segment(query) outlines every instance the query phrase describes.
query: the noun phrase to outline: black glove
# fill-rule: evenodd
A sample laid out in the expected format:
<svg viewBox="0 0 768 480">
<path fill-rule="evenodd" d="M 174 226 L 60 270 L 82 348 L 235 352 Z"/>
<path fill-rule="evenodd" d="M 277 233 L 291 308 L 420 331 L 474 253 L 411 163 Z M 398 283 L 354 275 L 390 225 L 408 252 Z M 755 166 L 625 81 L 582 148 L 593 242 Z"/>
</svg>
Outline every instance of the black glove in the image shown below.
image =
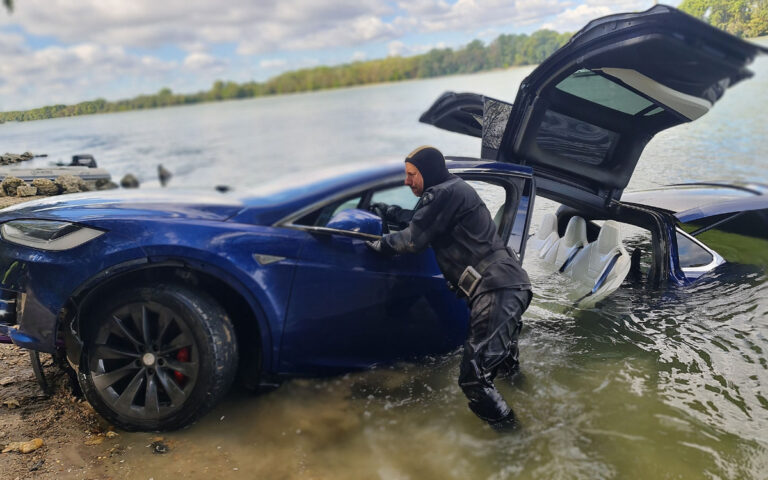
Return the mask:
<svg viewBox="0 0 768 480">
<path fill-rule="evenodd" d="M 365 244 L 372 250 L 380 254 L 385 255 L 392 255 L 396 252 L 385 242 L 380 239 L 373 241 L 366 241 Z"/>
<path fill-rule="evenodd" d="M 384 220 L 387 214 L 388 205 L 384 203 L 372 203 L 369 207 L 369 211 L 375 214 Z"/>
</svg>

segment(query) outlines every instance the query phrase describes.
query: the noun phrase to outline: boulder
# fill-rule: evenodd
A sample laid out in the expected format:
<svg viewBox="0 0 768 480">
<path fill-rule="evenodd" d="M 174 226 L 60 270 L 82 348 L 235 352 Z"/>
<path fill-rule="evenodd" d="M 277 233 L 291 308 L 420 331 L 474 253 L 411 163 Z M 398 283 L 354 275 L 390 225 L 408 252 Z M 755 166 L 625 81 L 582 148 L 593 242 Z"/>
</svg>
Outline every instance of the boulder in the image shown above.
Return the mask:
<svg viewBox="0 0 768 480">
<path fill-rule="evenodd" d="M 17 187 L 16 192 L 17 197 L 28 197 L 37 195 L 37 188 L 33 186 L 27 185 L 26 184 Z"/>
<path fill-rule="evenodd" d="M 30 183 L 33 187 L 37 188 L 37 194 L 47 196 L 58 195 L 60 192 L 59 186 L 51 180 L 42 178 L 37 178 L 39 179 L 35 179 Z"/>
<path fill-rule="evenodd" d="M 89 191 L 90 189 L 86 181 L 79 177 L 71 175 L 62 175 L 55 180 L 55 183 L 63 194 L 83 192 Z"/>
<path fill-rule="evenodd" d="M 120 186 L 110 180 L 106 179 L 100 179 L 95 181 L 95 186 L 97 190 L 103 190 L 116 189 Z"/>
<path fill-rule="evenodd" d="M 23 179 L 11 176 L 7 176 L 2 182 L 1 187 L 7 196 L 16 196 L 16 191 L 19 186 L 26 185 Z"/>
<path fill-rule="evenodd" d="M 134 175 L 129 173 L 127 174 L 121 179 L 120 184 L 123 188 L 138 188 L 140 184 L 138 180 Z"/>
</svg>

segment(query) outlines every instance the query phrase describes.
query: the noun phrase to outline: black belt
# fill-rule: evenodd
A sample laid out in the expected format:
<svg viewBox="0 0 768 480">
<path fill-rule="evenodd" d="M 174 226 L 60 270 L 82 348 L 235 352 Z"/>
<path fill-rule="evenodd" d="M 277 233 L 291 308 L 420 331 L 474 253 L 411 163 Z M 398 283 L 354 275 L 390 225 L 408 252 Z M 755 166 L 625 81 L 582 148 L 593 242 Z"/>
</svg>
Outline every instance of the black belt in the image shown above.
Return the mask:
<svg viewBox="0 0 768 480">
<path fill-rule="evenodd" d="M 458 288 L 469 298 L 476 290 L 486 269 L 492 264 L 500 260 L 511 257 L 513 252 L 506 248 L 494 251 L 479 262 L 476 268 L 470 265 L 465 268 L 460 277 L 458 283 Z"/>
</svg>

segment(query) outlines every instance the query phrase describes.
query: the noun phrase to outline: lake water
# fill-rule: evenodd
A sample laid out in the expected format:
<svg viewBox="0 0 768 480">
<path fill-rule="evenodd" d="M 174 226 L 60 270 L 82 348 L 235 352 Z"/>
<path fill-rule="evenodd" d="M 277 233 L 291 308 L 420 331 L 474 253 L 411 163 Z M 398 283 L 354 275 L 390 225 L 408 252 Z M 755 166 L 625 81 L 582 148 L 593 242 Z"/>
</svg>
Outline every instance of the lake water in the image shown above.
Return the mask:
<svg viewBox="0 0 768 480">
<path fill-rule="evenodd" d="M 273 478 L 490 479 L 713 478 L 768 479 L 768 281 L 764 270 L 742 271 L 738 283 L 715 278 L 685 289 L 662 292 L 621 289 L 594 310 L 573 310 L 564 299 L 561 279 L 547 275 L 530 259 L 526 261 L 537 294 L 526 315 L 521 344 L 523 378 L 515 383 L 498 382 L 523 424 L 521 432 L 500 437 L 472 416 L 456 383 L 460 354 L 328 379 L 290 381 L 271 394 L 255 396 L 235 391 L 223 404 L 191 428 L 165 435 L 172 452 L 153 456 L 147 447 L 154 435 L 122 433 L 118 440 L 124 453 L 106 462 L 113 475 L 134 478 Z M 131 171 L 147 186 L 156 185 L 156 169 L 159 162 L 174 173 L 173 186 L 227 184 L 238 190 L 279 175 L 306 172 L 325 166 L 355 162 L 367 163 L 400 158 L 420 144 L 432 144 L 451 154 L 478 156 L 479 141 L 417 123 L 418 116 L 443 91 L 476 91 L 512 102 L 518 83 L 533 69 L 528 67 L 489 73 L 188 107 L 0 125 L 0 144 L 4 151 L 48 153 L 50 158 L 34 160 L 31 166 L 43 166 L 76 153 L 90 153 L 117 178 Z M 753 66 L 757 76 L 729 91 L 714 110 L 696 122 L 660 134 L 646 149 L 629 188 L 705 179 L 768 180 L 768 136 L 768 59 L 761 59 Z M 538 200 L 534 224 L 556 204 Z"/>
</svg>

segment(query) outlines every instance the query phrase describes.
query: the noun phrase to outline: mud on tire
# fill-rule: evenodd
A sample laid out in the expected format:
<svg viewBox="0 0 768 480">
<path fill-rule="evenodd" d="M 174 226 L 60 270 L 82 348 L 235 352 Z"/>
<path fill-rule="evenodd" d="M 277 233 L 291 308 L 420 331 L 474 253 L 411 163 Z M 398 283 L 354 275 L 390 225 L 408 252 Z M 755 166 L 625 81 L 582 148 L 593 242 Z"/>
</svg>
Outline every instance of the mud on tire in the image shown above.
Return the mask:
<svg viewBox="0 0 768 480">
<path fill-rule="evenodd" d="M 224 309 L 204 293 L 184 286 L 165 284 L 156 284 L 144 287 L 135 287 L 118 292 L 94 306 L 82 324 L 85 341 L 82 365 L 78 380 L 86 398 L 98 413 L 115 425 L 127 430 L 173 430 L 188 425 L 213 408 L 228 391 L 236 373 L 238 354 L 234 328 Z"/>
</svg>

